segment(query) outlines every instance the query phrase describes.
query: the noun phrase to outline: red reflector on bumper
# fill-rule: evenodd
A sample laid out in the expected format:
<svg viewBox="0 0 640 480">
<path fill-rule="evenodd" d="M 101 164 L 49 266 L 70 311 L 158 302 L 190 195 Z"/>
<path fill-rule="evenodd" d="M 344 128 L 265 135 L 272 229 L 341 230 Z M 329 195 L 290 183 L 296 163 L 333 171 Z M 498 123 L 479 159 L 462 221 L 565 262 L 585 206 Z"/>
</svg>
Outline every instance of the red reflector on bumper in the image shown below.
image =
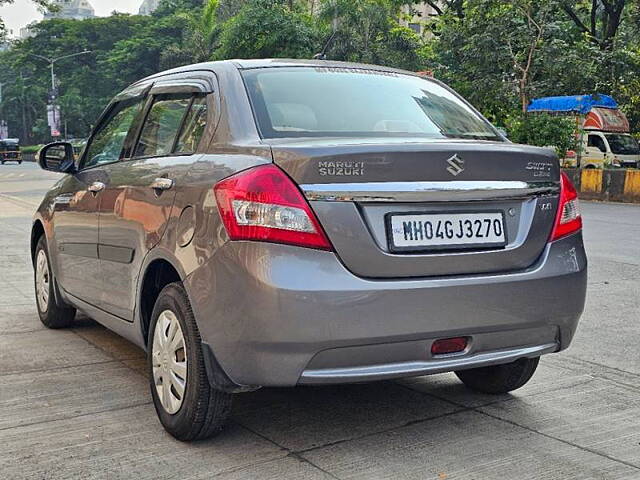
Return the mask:
<svg viewBox="0 0 640 480">
<path fill-rule="evenodd" d="M 456 353 L 464 351 L 467 347 L 468 339 L 467 337 L 455 337 L 453 338 L 441 339 L 434 341 L 431 347 L 431 351 L 432 355 L 436 355 Z"/>
</svg>

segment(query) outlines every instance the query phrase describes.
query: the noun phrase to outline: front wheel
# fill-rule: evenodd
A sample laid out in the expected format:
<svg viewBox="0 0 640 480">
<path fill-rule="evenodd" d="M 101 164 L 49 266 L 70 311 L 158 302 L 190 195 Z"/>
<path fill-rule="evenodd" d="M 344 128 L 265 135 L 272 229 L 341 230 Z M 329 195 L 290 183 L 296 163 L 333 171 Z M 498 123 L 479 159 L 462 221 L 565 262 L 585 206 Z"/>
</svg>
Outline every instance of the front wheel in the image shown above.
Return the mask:
<svg viewBox="0 0 640 480">
<path fill-rule="evenodd" d="M 218 433 L 222 428 L 231 411 L 232 395 L 215 389 L 209 383 L 204 362 L 200 336 L 188 298 L 181 283 L 177 282 L 168 285 L 160 293 L 153 310 L 148 343 L 148 364 L 150 372 L 151 393 L 158 416 L 165 429 L 178 440 L 186 441 L 206 439 Z"/>
<path fill-rule="evenodd" d="M 523 358 L 511 363 L 458 371 L 455 372 L 459 379 L 469 388 L 479 392 L 493 394 L 503 394 L 518 389 L 527 383 L 531 378 L 535 372 L 539 362 L 539 357 L 534 358 Z"/>
<path fill-rule="evenodd" d="M 46 240 L 43 234 L 38 241 L 36 248 L 34 260 L 34 279 L 36 299 L 36 304 L 40 320 L 47 328 L 56 329 L 67 327 L 72 324 L 76 313 L 75 309 L 65 304 L 59 305 L 54 294 L 54 285 L 55 279 L 51 270 Z"/>
</svg>

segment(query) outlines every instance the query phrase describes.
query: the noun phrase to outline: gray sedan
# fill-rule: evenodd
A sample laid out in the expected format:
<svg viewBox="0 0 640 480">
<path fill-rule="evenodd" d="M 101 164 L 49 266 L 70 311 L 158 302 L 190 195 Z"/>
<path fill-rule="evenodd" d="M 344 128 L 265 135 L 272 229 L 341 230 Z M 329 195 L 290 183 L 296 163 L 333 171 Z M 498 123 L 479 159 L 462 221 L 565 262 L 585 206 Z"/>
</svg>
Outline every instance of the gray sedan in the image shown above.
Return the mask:
<svg viewBox="0 0 640 480">
<path fill-rule="evenodd" d="M 266 386 L 314 385 L 369 381 L 454 371 L 470 389 L 496 394 L 518 389 L 532 377 L 540 356 L 568 348 L 584 306 L 587 270 L 576 191 L 549 150 L 512 144 L 469 104 L 439 81 L 384 67 L 319 61 L 237 60 L 187 66 L 142 79 L 118 95 L 104 111 L 78 160 L 69 143 L 53 143 L 42 149 L 37 160 L 43 168 L 63 174 L 36 212 L 31 235 L 38 312 L 44 325 L 58 329 L 71 324 L 78 309 L 148 351 L 152 399 L 162 424 L 176 439 L 191 440 L 210 437 L 222 428 L 234 395 Z"/>
</svg>

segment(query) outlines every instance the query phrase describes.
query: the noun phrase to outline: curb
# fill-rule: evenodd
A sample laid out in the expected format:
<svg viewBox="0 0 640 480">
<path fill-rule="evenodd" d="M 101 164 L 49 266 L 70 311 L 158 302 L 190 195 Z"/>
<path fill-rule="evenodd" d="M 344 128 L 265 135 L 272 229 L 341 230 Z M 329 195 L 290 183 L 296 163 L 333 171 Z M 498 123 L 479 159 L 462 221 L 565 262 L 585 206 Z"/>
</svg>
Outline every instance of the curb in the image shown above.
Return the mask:
<svg viewBox="0 0 640 480">
<path fill-rule="evenodd" d="M 618 202 L 640 203 L 640 170 L 625 170 L 575 169 L 562 169 L 572 181 L 580 194 L 580 198 L 587 200 L 598 200 Z"/>
</svg>

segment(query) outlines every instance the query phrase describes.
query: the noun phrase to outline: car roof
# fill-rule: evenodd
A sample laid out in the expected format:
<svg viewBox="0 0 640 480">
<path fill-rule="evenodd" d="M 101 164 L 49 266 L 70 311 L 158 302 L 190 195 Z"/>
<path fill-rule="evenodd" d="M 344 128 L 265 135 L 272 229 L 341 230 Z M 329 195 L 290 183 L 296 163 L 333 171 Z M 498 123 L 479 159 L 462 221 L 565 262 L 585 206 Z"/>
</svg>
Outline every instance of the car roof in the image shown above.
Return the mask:
<svg viewBox="0 0 640 480">
<path fill-rule="evenodd" d="M 361 69 L 392 72 L 415 75 L 415 72 L 411 72 L 404 70 L 378 65 L 360 63 L 325 60 L 295 59 L 236 59 L 228 61 L 236 65 L 237 68 L 243 69 L 266 68 L 291 67 L 315 67 L 357 69 Z"/>
<path fill-rule="evenodd" d="M 180 73 L 187 73 L 191 71 L 214 70 L 223 67 L 232 67 L 241 70 L 247 69 L 268 68 L 297 67 L 315 67 L 371 70 L 394 73 L 418 76 L 416 72 L 409 71 L 377 65 L 359 63 L 322 60 L 300 59 L 232 59 L 227 60 L 207 62 L 183 66 L 157 73 L 135 82 L 132 86 L 138 84 L 163 76 Z"/>
</svg>

